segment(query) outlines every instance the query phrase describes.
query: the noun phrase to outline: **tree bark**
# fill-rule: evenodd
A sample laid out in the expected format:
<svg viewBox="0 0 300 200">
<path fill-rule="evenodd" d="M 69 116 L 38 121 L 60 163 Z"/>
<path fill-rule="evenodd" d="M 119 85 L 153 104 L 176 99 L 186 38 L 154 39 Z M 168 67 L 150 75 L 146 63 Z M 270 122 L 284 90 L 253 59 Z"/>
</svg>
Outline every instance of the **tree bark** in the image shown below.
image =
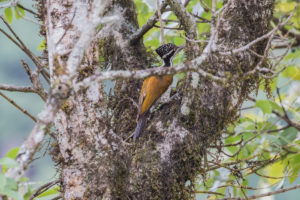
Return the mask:
<svg viewBox="0 0 300 200">
<path fill-rule="evenodd" d="M 208 144 L 213 143 L 220 139 L 220 133 L 230 123 L 236 119 L 238 109 L 247 97 L 257 86 L 259 79 L 257 74 L 244 77 L 245 73 L 255 68 L 259 59 L 249 51 L 244 51 L 228 56 L 222 55 L 218 52 L 226 52 L 245 45 L 269 31 L 269 23 L 273 13 L 274 0 L 231 0 L 224 3 L 225 7 L 220 16 L 220 21 L 217 25 L 214 43 L 219 49 L 211 51 L 200 67 L 216 76 L 224 77 L 229 80 L 226 84 L 218 83 L 208 78 L 204 78 L 194 73 L 190 73 L 179 88 L 180 98 L 164 104 L 150 114 L 147 123 L 147 127 L 139 141 L 135 143 L 125 140 L 135 130 L 137 109 L 130 99 L 137 101 L 141 81 L 133 80 L 111 80 L 114 87 L 109 91 L 107 81 L 95 83 L 86 89 L 82 89 L 72 92 L 58 113 L 55 120 L 57 143 L 52 152 L 53 159 L 58 163 L 61 175 L 61 191 L 64 199 L 193 199 L 193 186 L 197 176 L 203 172 L 203 159 L 206 153 Z M 134 2 L 131 0 L 111 1 L 105 3 L 102 17 L 117 15 L 118 21 L 102 26 L 98 34 L 99 38 L 94 38 L 84 56 L 74 82 L 78 82 L 100 71 L 111 70 L 127 70 L 144 69 L 153 66 L 155 60 L 153 54 L 148 52 L 141 41 L 133 45 L 130 44 L 130 37 L 138 30 L 138 26 Z M 64 73 L 64 64 L 70 53 L 84 29 L 85 23 L 90 20 L 89 10 L 93 9 L 91 1 L 84 1 L 69 3 L 57 0 L 48 0 L 45 9 L 45 15 L 49 61 L 49 65 L 51 73 L 51 89 L 55 86 Z M 258 54 L 263 54 L 266 46 L 267 41 L 263 41 L 250 48 Z M 187 50 L 188 58 L 192 59 L 201 53 L 197 45 L 197 53 Z M 180 9 L 174 12 L 179 17 Z"/>
</svg>

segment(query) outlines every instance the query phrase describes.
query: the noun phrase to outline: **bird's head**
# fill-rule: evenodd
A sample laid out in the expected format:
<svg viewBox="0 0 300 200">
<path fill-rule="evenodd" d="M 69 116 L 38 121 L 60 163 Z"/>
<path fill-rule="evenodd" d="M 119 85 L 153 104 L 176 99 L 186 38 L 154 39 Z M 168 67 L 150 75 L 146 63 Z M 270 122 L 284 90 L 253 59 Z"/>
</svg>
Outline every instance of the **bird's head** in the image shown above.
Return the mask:
<svg viewBox="0 0 300 200">
<path fill-rule="evenodd" d="M 160 46 L 160 47 L 156 49 L 156 53 L 162 58 L 164 62 L 164 66 L 172 66 L 172 63 L 173 59 L 178 52 L 184 48 L 184 45 L 178 46 L 175 45 L 171 43 L 167 43 L 169 44 L 164 44 Z"/>
</svg>

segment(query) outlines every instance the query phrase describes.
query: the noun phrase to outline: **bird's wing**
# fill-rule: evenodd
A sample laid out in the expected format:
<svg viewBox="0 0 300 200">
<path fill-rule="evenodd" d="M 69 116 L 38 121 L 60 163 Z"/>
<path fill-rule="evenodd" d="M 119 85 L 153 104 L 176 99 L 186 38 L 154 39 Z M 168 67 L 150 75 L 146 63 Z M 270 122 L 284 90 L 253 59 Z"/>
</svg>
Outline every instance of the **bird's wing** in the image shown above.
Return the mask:
<svg viewBox="0 0 300 200">
<path fill-rule="evenodd" d="M 140 115 L 141 113 L 141 108 L 143 103 L 146 96 L 146 93 L 149 81 L 151 77 L 149 77 L 145 79 L 143 83 L 139 98 L 139 105 Z"/>
<path fill-rule="evenodd" d="M 139 103 L 143 106 L 141 106 L 140 114 L 142 114 L 150 109 L 150 108 L 155 102 L 167 89 L 172 82 L 172 75 L 166 75 L 162 77 L 153 76 L 149 77 L 149 78 L 146 83 L 144 88 L 143 93 L 140 94 L 144 97 L 140 99 L 143 100 Z"/>
</svg>

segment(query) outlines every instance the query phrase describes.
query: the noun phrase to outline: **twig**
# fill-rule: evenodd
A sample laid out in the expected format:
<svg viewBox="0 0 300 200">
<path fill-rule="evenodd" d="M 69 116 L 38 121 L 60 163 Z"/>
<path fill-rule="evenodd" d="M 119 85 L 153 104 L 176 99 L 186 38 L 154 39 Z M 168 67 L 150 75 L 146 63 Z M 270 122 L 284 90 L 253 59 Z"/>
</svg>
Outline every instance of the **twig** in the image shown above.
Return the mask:
<svg viewBox="0 0 300 200">
<path fill-rule="evenodd" d="M 296 185 L 295 186 L 283 189 L 282 189 L 275 191 L 262 194 L 255 195 L 249 196 L 248 195 L 247 199 L 251 200 L 249 199 L 256 199 L 262 197 L 270 196 L 276 194 L 282 193 L 292 190 L 299 188 L 300 188 L 300 184 Z M 228 198 L 216 199 L 214 200 L 246 200 L 246 198 L 244 198 L 239 197 L 235 198 L 227 197 Z"/>
<path fill-rule="evenodd" d="M 297 123 L 293 121 L 289 118 L 287 113 L 282 103 L 282 101 L 280 95 L 279 89 L 277 87 L 277 90 L 276 90 L 280 101 L 281 107 L 284 113 L 284 115 L 283 115 L 278 112 L 274 110 L 271 112 L 287 122 L 290 126 L 292 126 L 298 130 L 299 132 L 300 130 L 300 124 Z"/>
<path fill-rule="evenodd" d="M 164 23 L 162 19 L 161 12 L 160 8 L 159 10 L 160 6 L 160 0 L 157 0 L 157 6 L 158 10 L 157 8 L 158 13 L 158 17 L 160 22 L 160 26 L 161 38 L 161 43 L 164 44 L 165 44 L 164 33 Z"/>
<path fill-rule="evenodd" d="M 200 40 L 202 39 L 198 40 L 194 40 L 189 38 L 185 36 L 180 34 L 180 37 L 183 37 L 185 40 L 196 43 L 209 42 L 206 40 Z"/>
<path fill-rule="evenodd" d="M 39 78 L 39 74 L 37 70 L 32 73 L 27 63 L 23 60 L 22 61 L 22 65 L 24 68 L 29 77 L 31 82 L 32 82 L 33 88 L 37 94 L 41 97 L 44 102 L 47 100 L 47 93 L 44 88 L 42 83 L 41 82 Z"/>
<path fill-rule="evenodd" d="M 247 50 L 254 45 L 263 40 L 268 38 L 272 35 L 278 30 L 280 26 L 284 26 L 291 18 L 292 17 L 294 12 L 292 12 L 290 16 L 282 23 L 278 24 L 277 26 L 266 34 L 254 40 L 249 43 L 248 44 L 236 49 L 230 50 L 232 51 L 222 52 L 218 52 L 222 55 L 230 55 L 234 54 Z"/>
<path fill-rule="evenodd" d="M 60 180 L 54 180 L 56 181 L 52 181 L 43 185 L 36 189 L 36 191 L 32 194 L 28 200 L 33 200 L 33 199 L 49 189 L 50 188 L 60 182 Z"/>
<path fill-rule="evenodd" d="M 0 90 L 4 90 L 12 92 L 17 92 L 32 93 L 36 93 L 36 91 L 30 86 L 16 86 L 4 84 L 0 84 Z"/>
<path fill-rule="evenodd" d="M 22 112 L 29 117 L 35 122 L 37 121 L 36 118 L 29 113 L 24 109 L 15 103 L 12 99 L 8 97 L 0 91 L 0 95 L 10 103 Z"/>
<path fill-rule="evenodd" d="M 40 26 L 45 26 L 43 24 L 30 18 L 25 15 L 24 16 L 21 12 L 20 14 L 20 11 L 17 9 L 14 10 L 25 20 L 31 22 Z"/>
<path fill-rule="evenodd" d="M 270 133 L 279 132 L 288 128 L 292 126 L 288 124 L 289 125 L 287 125 L 283 127 L 278 129 L 274 129 L 272 130 L 266 131 L 266 133 Z"/>
<path fill-rule="evenodd" d="M 210 11 L 211 10 L 207 4 L 202 0 L 200 0 L 200 2 L 204 8 L 206 12 Z"/>
<path fill-rule="evenodd" d="M 5 8 L 9 7 L 14 6 L 17 4 L 18 0 L 10 0 L 8 3 L 0 5 L 0 8 Z"/>
<path fill-rule="evenodd" d="M 69 29 L 72 27 L 72 23 L 75 17 L 77 10 L 77 8 L 75 8 L 74 12 L 69 24 L 67 26 L 63 34 L 60 38 L 56 43 L 55 46 L 57 46 L 61 41 L 64 37 Z"/>
<path fill-rule="evenodd" d="M 74 47 L 72 52 L 68 59 L 67 72 L 65 75 L 60 77 L 62 82 L 55 87 L 52 88 L 51 93 L 48 97 L 46 105 L 44 109 L 38 116 L 39 116 L 37 121 L 31 132 L 26 140 L 21 146 L 18 154 L 16 159 L 18 166 L 14 168 L 9 168 L 6 173 L 6 176 L 15 179 L 16 181 L 23 176 L 29 165 L 33 160 L 34 155 L 38 150 L 44 138 L 44 135 L 48 132 L 52 125 L 55 117 L 57 113 L 61 106 L 69 96 L 73 83 L 74 78 L 76 77 L 77 69 L 80 63 L 85 49 L 89 44 L 91 37 L 95 36 L 96 28 L 99 25 L 96 23 L 100 22 L 98 16 L 102 15 L 104 10 L 104 3 L 100 0 L 95 0 L 92 5 L 93 11 L 91 15 L 93 20 L 97 16 L 95 20 L 91 23 L 87 23 L 86 28 L 82 33 L 81 37 L 77 43 Z M 89 40 L 83 40 L 82 36 L 83 37 L 89 37 Z M 82 42 L 87 42 L 83 47 Z M 79 50 L 78 48 L 85 48 Z"/>
<path fill-rule="evenodd" d="M 199 19 L 201 19 L 203 23 L 210 23 L 211 21 L 205 18 L 192 13 L 191 15 Z"/>
<path fill-rule="evenodd" d="M 195 190 L 197 191 L 193 191 L 193 193 L 198 193 L 211 194 L 217 195 L 224 196 L 224 194 L 216 192 L 208 191 L 201 191 Z"/>
<path fill-rule="evenodd" d="M 39 16 L 39 14 L 30 9 L 27 8 L 22 5 L 23 4 L 17 3 L 17 7 L 19 7 L 24 10 L 32 14 L 37 17 Z"/>
<path fill-rule="evenodd" d="M 85 88 L 89 86 L 93 81 L 98 81 L 118 79 L 124 79 L 128 78 L 137 79 L 142 79 L 147 77 L 151 75 L 155 75 L 174 74 L 180 72 L 195 71 L 199 73 L 199 75 L 205 78 L 221 83 L 226 83 L 226 78 L 216 76 L 212 74 L 201 69 L 200 66 L 203 61 L 207 59 L 208 54 L 206 48 L 205 48 L 201 56 L 200 56 L 189 62 L 177 65 L 173 67 L 156 67 L 143 70 L 132 71 L 128 70 L 118 70 L 102 72 L 98 73 L 87 78 L 76 84 L 74 87 L 75 90 L 79 90 L 81 88 Z"/>
<path fill-rule="evenodd" d="M 261 174 L 256 171 L 255 173 L 254 171 L 255 174 L 261 177 L 267 178 L 270 179 L 282 179 L 286 177 L 277 177 L 269 176 Z"/>
<path fill-rule="evenodd" d="M 163 27 L 164 28 L 163 29 L 176 30 L 183 30 L 183 28 L 177 27 L 179 28 L 173 27 Z M 157 25 L 152 26 L 158 28 L 160 28 L 161 30 L 162 27 Z"/>
<path fill-rule="evenodd" d="M 16 39 L 15 41 L 11 36 L 1 29 L 0 30 L 2 32 L 11 40 L 23 51 L 27 54 L 30 59 L 32 60 L 39 70 L 47 82 L 50 83 L 50 79 L 49 81 L 50 76 L 48 72 L 44 69 L 44 67 L 38 60 L 34 55 L 26 46 L 14 31 L 6 20 L 1 14 L 0 17 L 0 18 L 4 23 L 10 31 L 14 36 Z"/>
<path fill-rule="evenodd" d="M 144 25 L 131 36 L 130 40 L 130 44 L 134 44 L 146 33 L 153 27 L 158 20 L 158 11 L 156 11 L 154 15 L 150 18 L 149 19 Z M 161 13 L 163 13 L 167 5 L 168 5 L 166 0 L 164 1 L 163 1 L 161 5 L 158 9 L 159 9 Z"/>
<path fill-rule="evenodd" d="M 292 37 L 296 40 L 292 43 L 292 46 L 299 46 L 300 44 L 300 34 L 298 34 L 287 29 L 283 26 L 280 26 L 279 29 L 282 33 L 283 34 L 290 37 Z M 279 45 L 274 48 L 286 48 L 290 45 Z M 274 17 L 273 20 L 276 23 L 280 22 L 279 21 L 278 19 Z"/>
<path fill-rule="evenodd" d="M 217 146 L 219 145 L 211 145 L 207 147 L 209 148 L 217 148 L 222 147 L 222 148 L 224 147 L 228 147 L 240 145 L 243 141 L 243 138 L 240 138 L 242 139 L 238 142 L 231 144 L 223 145 Z"/>
</svg>

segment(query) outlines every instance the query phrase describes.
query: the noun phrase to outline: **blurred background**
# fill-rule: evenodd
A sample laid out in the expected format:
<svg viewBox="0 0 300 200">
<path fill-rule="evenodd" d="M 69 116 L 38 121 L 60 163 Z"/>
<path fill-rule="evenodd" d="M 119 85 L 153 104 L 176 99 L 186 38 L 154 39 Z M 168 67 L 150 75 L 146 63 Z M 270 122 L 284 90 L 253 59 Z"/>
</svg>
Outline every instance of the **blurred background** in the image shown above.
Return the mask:
<svg viewBox="0 0 300 200">
<path fill-rule="evenodd" d="M 6 100 L 0 96 L 0 157 L 2 157 L 12 148 L 20 146 L 29 134 L 33 127 L 34 123 L 31 119 L 16 108 Z M 24 52 L 17 47 L 13 42 L 8 39 L 4 34 L 0 33 L 0 83 L 21 86 L 29 86 L 31 83 L 26 72 L 22 66 L 21 60 L 23 59 L 28 63 L 32 70 L 35 70 L 35 66 Z M 25 44 L 35 55 L 39 56 L 42 52 L 38 51 L 38 47 L 43 40 L 43 39 L 39 34 L 40 29 L 38 25 L 21 19 L 17 20 L 14 17 L 11 25 L 17 34 Z M 43 148 L 40 152 L 33 164 L 27 174 L 32 181 L 45 182 L 51 180 L 55 175 L 55 168 L 50 158 Z M 40 97 L 35 94 L 15 92 L 9 92 L 1 91 L 6 95 L 15 101 L 19 105 L 35 116 L 42 110 L 44 104 Z M 24 6 L 36 10 L 33 6 L 34 2 L 30 0 L 20 1 Z M 8 30 L 1 20 L 0 27 L 5 30 L 8 31 Z M 47 147 L 49 142 L 51 142 L 48 136 L 45 143 Z M 26 12 L 26 14 L 31 18 L 30 13 Z M 3 14 L 3 8 L 0 13 Z"/>
</svg>

